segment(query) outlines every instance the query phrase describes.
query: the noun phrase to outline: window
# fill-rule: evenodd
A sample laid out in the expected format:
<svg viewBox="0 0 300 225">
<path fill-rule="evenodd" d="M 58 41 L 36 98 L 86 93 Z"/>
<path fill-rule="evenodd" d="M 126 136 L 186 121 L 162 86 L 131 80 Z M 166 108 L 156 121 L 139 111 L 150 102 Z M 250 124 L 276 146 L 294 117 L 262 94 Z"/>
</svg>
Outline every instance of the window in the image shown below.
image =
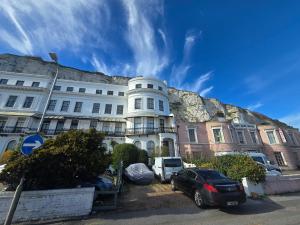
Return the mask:
<svg viewBox="0 0 300 225">
<path fill-rule="evenodd" d="M 158 90 L 162 91 L 163 90 L 161 86 L 158 86 Z"/>
<path fill-rule="evenodd" d="M 124 96 L 124 92 L 118 92 L 118 96 Z"/>
<path fill-rule="evenodd" d="M 238 139 L 240 144 L 245 144 L 244 136 L 243 131 L 237 131 L 237 133 Z"/>
<path fill-rule="evenodd" d="M 50 100 L 47 108 L 48 111 L 54 111 L 57 101 L 58 100 Z"/>
<path fill-rule="evenodd" d="M 98 121 L 96 120 L 91 120 L 90 123 L 90 128 L 92 128 L 96 129 L 97 127 L 97 125 Z"/>
<path fill-rule="evenodd" d="M 44 120 L 43 125 L 42 123 L 41 131 L 47 133 L 48 129 L 49 131 L 50 124 L 50 120 Z"/>
<path fill-rule="evenodd" d="M 160 119 L 160 132 L 164 132 L 164 119 Z"/>
<path fill-rule="evenodd" d="M 55 133 L 62 131 L 63 131 L 64 127 L 64 125 L 65 121 L 63 120 L 59 120 L 57 123 L 55 131 L 57 132 Z"/>
<path fill-rule="evenodd" d="M 61 90 L 61 86 L 59 86 L 55 85 L 54 88 L 54 90 L 59 91 Z"/>
<path fill-rule="evenodd" d="M 134 144 L 137 148 L 141 149 L 141 142 L 139 141 L 135 141 Z"/>
<path fill-rule="evenodd" d="M 221 130 L 221 128 L 213 128 L 213 132 L 215 141 L 216 143 L 220 143 L 224 142 L 223 137 Z"/>
<path fill-rule="evenodd" d="M 100 109 L 100 103 L 94 103 L 93 106 L 92 113 L 99 113 Z"/>
<path fill-rule="evenodd" d="M 190 142 L 196 142 L 195 128 L 189 128 L 188 131 L 189 138 Z"/>
<path fill-rule="evenodd" d="M 31 86 L 34 87 L 39 87 L 40 83 L 41 82 L 33 82 Z"/>
<path fill-rule="evenodd" d="M 142 118 L 140 117 L 135 117 L 134 120 L 134 129 L 135 133 L 141 132 L 142 128 Z"/>
<path fill-rule="evenodd" d="M 72 120 L 71 122 L 70 129 L 72 130 L 73 129 L 77 129 L 79 121 L 80 120 Z"/>
<path fill-rule="evenodd" d="M 276 144 L 276 139 L 275 138 L 274 131 L 266 131 L 269 141 L 270 144 Z"/>
<path fill-rule="evenodd" d="M 123 113 L 123 107 L 125 106 L 121 105 L 117 105 L 117 115 L 122 115 Z"/>
<path fill-rule="evenodd" d="M 140 98 L 136 98 L 135 101 L 135 109 L 141 109 L 142 99 Z"/>
<path fill-rule="evenodd" d="M 82 108 L 83 102 L 77 102 L 75 103 L 74 112 L 81 112 Z"/>
<path fill-rule="evenodd" d="M 254 131 L 250 131 L 250 135 L 252 140 L 252 143 L 257 144 L 257 140 L 256 135 Z"/>
<path fill-rule="evenodd" d="M 116 123 L 115 124 L 115 133 L 120 134 L 122 131 L 122 123 L 118 122 Z"/>
<path fill-rule="evenodd" d="M 24 85 L 24 81 L 19 80 L 16 82 L 16 86 L 23 86 Z"/>
<path fill-rule="evenodd" d="M 8 79 L 0 79 L 0 84 L 7 84 L 8 83 Z"/>
<path fill-rule="evenodd" d="M 150 134 L 154 132 L 154 118 L 152 117 L 148 117 L 147 119 L 147 123 L 146 130 L 148 134 Z"/>
<path fill-rule="evenodd" d="M 21 132 L 22 130 L 23 127 L 24 129 L 25 118 L 18 118 L 18 119 L 15 125 L 14 131 L 17 132 Z"/>
<path fill-rule="evenodd" d="M 153 84 L 147 84 L 147 88 L 149 88 L 153 89 Z"/>
<path fill-rule="evenodd" d="M 26 97 L 25 102 L 24 100 L 23 108 L 30 108 L 33 102 L 34 97 Z"/>
<path fill-rule="evenodd" d="M 75 87 L 67 87 L 66 91 L 69 92 L 73 92 L 74 88 Z"/>
<path fill-rule="evenodd" d="M 15 140 L 13 140 L 8 143 L 6 148 L 5 151 L 10 150 L 15 150 L 17 146 L 17 141 Z"/>
<path fill-rule="evenodd" d="M 109 132 L 110 128 L 110 123 L 108 122 L 103 122 L 103 132 Z"/>
<path fill-rule="evenodd" d="M 102 94 L 102 90 L 98 90 L 100 89 L 96 90 L 96 94 L 100 94 L 101 95 Z"/>
<path fill-rule="evenodd" d="M 7 121 L 7 117 L 0 117 L 0 129 L 5 127 Z"/>
<path fill-rule="evenodd" d="M 155 145 L 154 141 L 148 141 L 147 144 L 147 149 L 148 155 L 152 155 L 154 153 L 155 149 Z"/>
<path fill-rule="evenodd" d="M 8 100 L 7 101 L 5 106 L 8 107 L 13 107 L 14 106 L 17 99 L 17 96 L 9 96 Z"/>
<path fill-rule="evenodd" d="M 113 95 L 113 91 L 107 91 L 107 95 Z"/>
<path fill-rule="evenodd" d="M 111 114 L 112 108 L 112 104 L 106 104 L 105 107 L 105 114 Z"/>
<path fill-rule="evenodd" d="M 142 84 L 136 84 L 135 88 L 138 89 L 138 88 L 142 88 Z"/>
<path fill-rule="evenodd" d="M 164 111 L 164 107 L 163 102 L 162 100 L 159 100 L 159 109 L 160 111 Z"/>
<path fill-rule="evenodd" d="M 154 99 L 152 98 L 147 98 L 147 108 L 150 109 L 154 109 Z"/>
<path fill-rule="evenodd" d="M 282 153 L 280 152 L 274 152 L 275 158 L 277 162 L 278 165 L 281 166 L 285 166 L 285 164 Z"/>
<path fill-rule="evenodd" d="M 62 104 L 61 111 L 66 112 L 68 111 L 70 103 L 70 101 L 63 101 Z"/>
<path fill-rule="evenodd" d="M 86 88 L 79 88 L 79 92 L 81 93 L 85 93 L 86 92 Z"/>
</svg>

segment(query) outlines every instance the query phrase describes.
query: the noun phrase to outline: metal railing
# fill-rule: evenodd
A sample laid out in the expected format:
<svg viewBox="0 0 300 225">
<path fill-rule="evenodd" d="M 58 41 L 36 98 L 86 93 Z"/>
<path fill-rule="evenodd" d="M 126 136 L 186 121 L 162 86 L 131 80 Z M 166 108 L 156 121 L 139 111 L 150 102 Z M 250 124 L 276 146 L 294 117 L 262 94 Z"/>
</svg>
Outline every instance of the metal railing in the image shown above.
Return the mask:
<svg viewBox="0 0 300 225">
<path fill-rule="evenodd" d="M 3 126 L 5 127 L 0 127 L 0 133 L 4 133 L 2 134 L 8 133 L 6 134 L 15 133 L 24 133 L 28 131 L 30 131 L 30 129 L 26 127 L 12 126 Z"/>
<path fill-rule="evenodd" d="M 138 128 L 130 128 L 126 129 L 126 135 L 142 135 L 163 133 L 175 133 L 175 128 L 173 127 L 161 127 L 157 128 L 145 127 L 142 127 Z"/>
</svg>

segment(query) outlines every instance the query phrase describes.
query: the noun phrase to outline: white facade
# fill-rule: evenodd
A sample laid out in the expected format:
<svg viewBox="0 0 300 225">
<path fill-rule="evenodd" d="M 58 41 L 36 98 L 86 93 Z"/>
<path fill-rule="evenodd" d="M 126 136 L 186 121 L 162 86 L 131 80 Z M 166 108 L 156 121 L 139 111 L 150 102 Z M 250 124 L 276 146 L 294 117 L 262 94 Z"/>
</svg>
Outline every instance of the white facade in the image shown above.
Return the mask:
<svg viewBox="0 0 300 225">
<path fill-rule="evenodd" d="M 170 155 L 177 155 L 175 126 L 174 119 L 169 110 L 168 91 L 166 84 L 159 80 L 152 78 L 138 77 L 129 79 L 128 84 L 115 84 L 98 81 L 97 82 L 82 78 L 78 79 L 68 79 L 68 76 L 59 76 L 48 107 L 42 128 L 42 134 L 46 137 L 51 137 L 59 133 L 72 129 L 88 129 L 92 127 L 107 134 L 105 142 L 108 149 L 111 150 L 110 141 L 114 140 L 120 143 L 133 143 L 151 153 L 156 149 L 162 147 L 162 145 L 169 146 Z M 20 138 L 36 131 L 39 122 L 54 78 L 52 75 L 32 74 L 0 71 L 0 154 L 12 147 Z"/>
</svg>

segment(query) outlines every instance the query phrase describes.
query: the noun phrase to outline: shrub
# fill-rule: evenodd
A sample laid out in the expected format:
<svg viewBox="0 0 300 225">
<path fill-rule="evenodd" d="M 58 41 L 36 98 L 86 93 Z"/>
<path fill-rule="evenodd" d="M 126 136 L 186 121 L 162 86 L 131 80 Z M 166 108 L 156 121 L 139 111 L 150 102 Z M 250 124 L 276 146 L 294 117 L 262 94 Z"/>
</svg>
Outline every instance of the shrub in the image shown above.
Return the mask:
<svg viewBox="0 0 300 225">
<path fill-rule="evenodd" d="M 125 144 L 119 144 L 115 146 L 112 156 L 112 159 L 114 168 L 117 168 L 118 164 L 119 166 L 120 161 L 123 161 L 123 165 L 125 168 L 134 163 L 145 163 L 147 166 L 148 162 L 148 155 L 146 151 L 145 150 L 141 150 L 133 144 L 123 143 Z"/>
<path fill-rule="evenodd" d="M 241 181 L 243 177 L 247 177 L 251 181 L 257 183 L 265 181 L 265 170 L 254 161 L 251 157 L 244 155 L 224 155 L 226 156 L 213 157 L 209 159 L 204 159 L 202 158 L 193 160 L 193 163 L 198 167 L 207 168 L 211 168 L 216 170 L 231 178 L 231 179 Z"/>
<path fill-rule="evenodd" d="M 137 161 L 141 163 L 143 163 L 147 165 L 148 165 L 148 155 L 147 151 L 143 150 L 139 150 L 138 153 L 138 159 Z"/>
<path fill-rule="evenodd" d="M 14 151 L 12 150 L 6 150 L 2 155 L 0 161 L 0 165 L 3 164 L 7 164 L 7 163 L 11 157 Z"/>
<path fill-rule="evenodd" d="M 13 189 L 17 186 L 24 172 L 25 174 L 26 180 L 24 189 L 29 190 L 61 188 L 72 188 L 85 181 L 89 181 L 104 172 L 110 162 L 109 160 L 109 156 L 105 154 L 105 150 L 102 146 L 104 135 L 98 132 L 94 128 L 88 131 L 90 132 L 85 132 L 78 130 L 60 134 L 54 139 L 47 140 L 41 149 L 36 150 L 29 156 L 23 156 L 20 152 L 15 151 L 10 158 L 5 168 L 0 175 L 0 181 L 10 185 Z"/>
</svg>

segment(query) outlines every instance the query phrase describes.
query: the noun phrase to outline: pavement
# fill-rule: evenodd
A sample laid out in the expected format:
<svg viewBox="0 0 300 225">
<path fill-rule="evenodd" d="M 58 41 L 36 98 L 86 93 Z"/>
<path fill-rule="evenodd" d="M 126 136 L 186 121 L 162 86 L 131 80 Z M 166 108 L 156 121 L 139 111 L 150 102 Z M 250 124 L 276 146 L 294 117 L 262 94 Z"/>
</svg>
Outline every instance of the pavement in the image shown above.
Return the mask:
<svg viewBox="0 0 300 225">
<path fill-rule="evenodd" d="M 300 193 L 293 193 L 282 195 L 265 197 L 265 198 L 257 200 L 248 199 L 246 203 L 238 207 L 234 208 L 221 209 L 217 208 L 199 209 L 190 198 L 180 192 L 170 192 L 170 185 L 163 185 L 156 183 L 148 186 L 139 186 L 129 185 L 120 200 L 119 208 L 117 210 L 95 213 L 87 217 L 61 220 L 43 221 L 31 222 L 22 224 L 57 225 L 143 225 L 224 225 L 228 224 L 233 225 L 300 225 Z"/>
</svg>

